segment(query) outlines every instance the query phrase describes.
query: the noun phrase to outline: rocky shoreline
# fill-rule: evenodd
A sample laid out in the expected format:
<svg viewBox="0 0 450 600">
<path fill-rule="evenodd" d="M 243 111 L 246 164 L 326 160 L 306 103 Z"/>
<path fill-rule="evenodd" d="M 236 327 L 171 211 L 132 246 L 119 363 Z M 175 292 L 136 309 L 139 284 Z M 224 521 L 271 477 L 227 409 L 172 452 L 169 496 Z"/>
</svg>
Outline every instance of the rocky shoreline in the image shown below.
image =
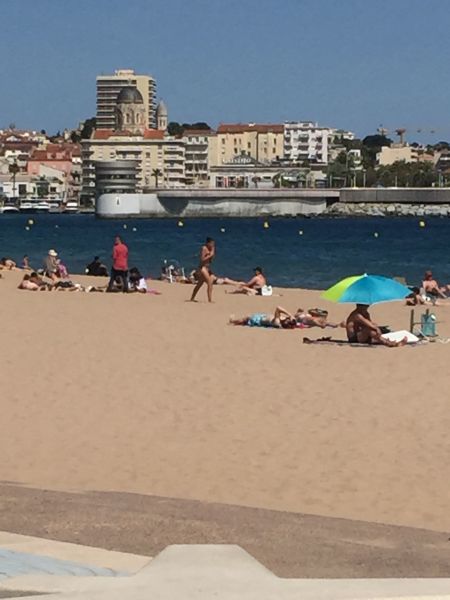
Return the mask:
<svg viewBox="0 0 450 600">
<path fill-rule="evenodd" d="M 327 207 L 325 211 L 321 213 L 321 216 L 340 216 L 344 217 L 357 216 L 365 217 L 369 216 L 380 217 L 422 217 L 426 216 L 443 217 L 450 217 L 450 204 L 427 204 L 387 203 L 355 203 L 337 202 Z"/>
</svg>

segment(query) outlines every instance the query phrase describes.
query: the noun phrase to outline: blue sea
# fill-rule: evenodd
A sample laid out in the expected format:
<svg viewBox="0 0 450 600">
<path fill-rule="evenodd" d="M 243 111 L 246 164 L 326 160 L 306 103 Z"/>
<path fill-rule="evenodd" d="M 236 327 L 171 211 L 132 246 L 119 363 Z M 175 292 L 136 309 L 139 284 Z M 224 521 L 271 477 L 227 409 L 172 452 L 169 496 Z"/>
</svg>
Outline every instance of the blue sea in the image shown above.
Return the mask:
<svg viewBox="0 0 450 600">
<path fill-rule="evenodd" d="M 114 235 L 120 234 L 130 249 L 130 266 L 136 266 L 146 275 L 158 277 L 164 259 L 178 261 L 187 271 L 196 266 L 199 249 L 206 236 L 215 237 L 217 244 L 217 255 L 213 271 L 218 275 L 241 279 L 249 278 L 254 267 L 261 265 L 273 285 L 287 287 L 326 288 L 345 276 L 367 272 L 389 276 L 404 276 L 409 283 L 419 282 L 425 270 L 431 268 L 439 281 L 450 283 L 450 219 L 427 218 L 422 228 L 419 219 L 397 218 L 293 218 L 268 220 L 269 228 L 264 228 L 264 219 L 184 219 L 182 228 L 177 220 L 101 220 L 92 215 L 21 215 L 0 215 L 0 256 L 10 256 L 20 263 L 24 254 L 28 254 L 33 268 L 40 268 L 44 257 L 50 248 L 56 249 L 71 273 L 81 273 L 94 256 L 98 254 L 109 267 Z M 35 222 L 28 226 L 29 218 Z"/>
</svg>

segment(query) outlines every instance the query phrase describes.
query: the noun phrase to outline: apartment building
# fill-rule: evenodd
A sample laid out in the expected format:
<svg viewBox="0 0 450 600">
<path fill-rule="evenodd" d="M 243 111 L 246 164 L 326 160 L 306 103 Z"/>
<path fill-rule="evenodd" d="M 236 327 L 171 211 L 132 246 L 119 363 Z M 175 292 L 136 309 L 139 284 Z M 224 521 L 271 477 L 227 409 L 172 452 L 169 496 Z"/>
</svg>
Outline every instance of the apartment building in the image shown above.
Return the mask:
<svg viewBox="0 0 450 600">
<path fill-rule="evenodd" d="M 198 129 L 200 130 L 186 129 L 181 139 L 185 145 L 185 163 L 186 185 L 191 185 L 195 187 L 208 187 L 210 166 L 214 165 L 217 154 L 217 134 L 212 130 Z"/>
<path fill-rule="evenodd" d="M 127 131 L 103 130 L 95 130 L 92 139 L 82 141 L 82 189 L 81 193 L 83 202 L 94 201 L 96 194 L 96 166 L 100 168 L 103 177 L 107 178 L 106 165 L 101 163 L 113 163 L 119 160 L 122 169 L 125 161 L 130 161 L 130 173 L 135 171 L 136 191 L 140 192 L 150 188 L 176 188 L 184 186 L 186 178 L 185 167 L 185 144 L 182 140 L 166 137 L 163 131 L 154 129 L 148 129 L 138 134 L 132 135 Z"/>
<path fill-rule="evenodd" d="M 280 159 L 283 155 L 284 131 L 284 126 L 281 124 L 261 124 L 250 123 L 246 124 L 220 124 L 217 130 L 217 146 L 215 159 L 213 163 L 218 165 L 227 163 L 239 156 L 248 156 L 260 163 L 267 164 Z"/>
<path fill-rule="evenodd" d="M 331 132 L 329 128 L 320 127 L 317 123 L 309 121 L 287 122 L 284 125 L 284 137 L 283 158 L 288 161 L 293 163 L 312 162 L 328 164 L 328 152 L 329 140 Z"/>
<path fill-rule="evenodd" d="M 116 112 L 116 103 L 119 93 L 123 88 L 132 87 L 136 88 L 142 97 L 143 101 L 145 123 L 148 128 L 155 128 L 156 108 L 155 100 L 156 92 L 156 83 L 153 77 L 146 75 L 137 75 L 133 69 L 124 69 L 120 70 L 116 70 L 113 75 L 100 75 L 96 77 L 97 95 L 96 129 L 115 129 L 117 117 Z"/>
</svg>

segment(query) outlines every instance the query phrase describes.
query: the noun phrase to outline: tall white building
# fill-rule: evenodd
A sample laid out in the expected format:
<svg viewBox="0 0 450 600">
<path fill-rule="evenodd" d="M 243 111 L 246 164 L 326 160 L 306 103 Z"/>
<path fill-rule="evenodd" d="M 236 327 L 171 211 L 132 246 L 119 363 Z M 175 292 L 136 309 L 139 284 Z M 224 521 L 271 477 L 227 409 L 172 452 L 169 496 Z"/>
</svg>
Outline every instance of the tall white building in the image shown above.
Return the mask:
<svg viewBox="0 0 450 600">
<path fill-rule="evenodd" d="M 328 164 L 329 138 L 332 130 L 328 128 L 319 127 L 317 123 L 306 121 L 304 122 L 286 122 L 284 125 L 284 140 L 283 155 L 285 160 L 294 162 L 313 161 L 324 164 Z"/>
<path fill-rule="evenodd" d="M 151 128 L 155 127 L 155 112 L 156 108 L 155 104 L 156 86 L 155 80 L 150 75 L 137 75 L 133 69 L 124 69 L 120 70 L 116 70 L 113 75 L 100 75 L 96 77 L 97 95 L 96 129 L 115 129 L 117 124 L 116 121 L 116 101 L 122 89 L 132 87 L 136 88 L 141 95 L 143 100 L 145 122 L 147 127 Z"/>
</svg>

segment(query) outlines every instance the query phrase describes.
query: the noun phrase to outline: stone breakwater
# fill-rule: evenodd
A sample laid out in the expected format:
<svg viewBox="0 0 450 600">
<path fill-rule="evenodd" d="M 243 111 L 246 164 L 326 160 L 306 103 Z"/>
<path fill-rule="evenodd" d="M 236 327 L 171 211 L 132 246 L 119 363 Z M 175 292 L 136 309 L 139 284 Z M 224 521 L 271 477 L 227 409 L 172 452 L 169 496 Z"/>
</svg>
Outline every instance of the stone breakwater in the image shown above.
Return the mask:
<svg viewBox="0 0 450 600">
<path fill-rule="evenodd" d="M 445 217 L 450 217 L 450 204 L 429 205 L 421 204 L 393 203 L 377 203 L 337 202 L 328 206 L 325 211 L 321 213 L 321 216 L 338 216 L 345 217 L 358 216 L 365 217 L 369 216 L 378 217 L 422 217 L 426 216 Z"/>
</svg>

